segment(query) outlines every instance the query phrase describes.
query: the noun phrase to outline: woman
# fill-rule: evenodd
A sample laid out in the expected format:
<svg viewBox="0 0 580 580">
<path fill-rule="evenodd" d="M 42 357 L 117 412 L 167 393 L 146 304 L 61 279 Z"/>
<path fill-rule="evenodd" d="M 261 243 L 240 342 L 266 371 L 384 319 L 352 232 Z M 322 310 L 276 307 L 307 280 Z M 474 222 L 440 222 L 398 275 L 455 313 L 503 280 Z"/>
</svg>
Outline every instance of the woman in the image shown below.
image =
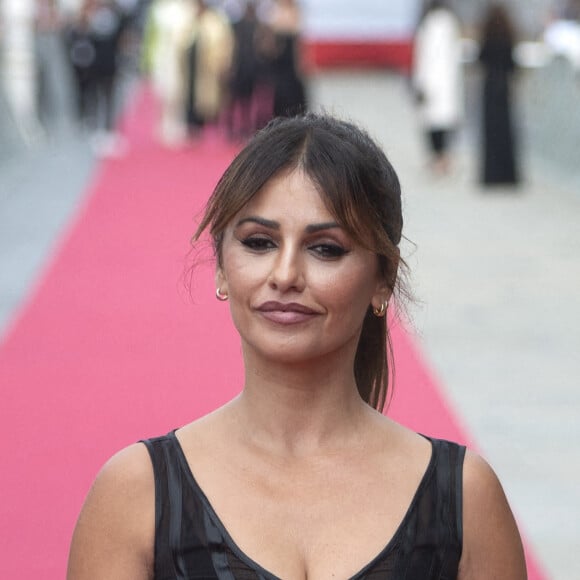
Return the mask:
<svg viewBox="0 0 580 580">
<path fill-rule="evenodd" d="M 160 106 L 160 114 L 157 131 L 160 142 L 169 147 L 185 145 L 188 131 L 185 112 L 187 95 L 187 78 L 186 55 L 192 32 L 195 26 L 196 9 L 190 0 L 154 0 L 149 9 L 145 38 L 144 62 L 146 70 L 151 74 L 152 85 Z"/>
<path fill-rule="evenodd" d="M 415 40 L 413 74 L 413 84 L 427 138 L 427 144 L 431 157 L 431 168 L 435 174 L 446 174 L 451 170 L 450 141 L 454 132 L 458 128 L 463 116 L 463 77 L 461 59 L 461 31 L 458 19 L 443 0 L 433 0 L 428 3 L 418 28 Z"/>
<path fill-rule="evenodd" d="M 521 580 L 526 576 L 521 544 L 516 526 L 497 477 L 482 459 L 456 444 L 421 437 L 382 415 L 389 377 L 387 308 L 399 283 L 399 243 L 402 231 L 401 196 L 397 175 L 381 150 L 365 133 L 348 122 L 312 115 L 275 120 L 254 137 L 228 168 L 215 189 L 195 238 L 209 228 L 217 258 L 216 297 L 228 303 L 242 343 L 246 379 L 239 396 L 213 413 L 167 435 L 133 445 L 110 460 L 99 475 L 87 499 L 73 536 L 68 580 L 171 578 L 252 579 L 484 579 Z"/>
<path fill-rule="evenodd" d="M 258 18 L 256 1 L 250 0 L 246 5 L 240 19 L 233 24 L 234 46 L 232 64 L 230 75 L 230 104 L 228 114 L 228 126 L 229 136 L 233 139 L 247 139 L 257 128 L 255 109 L 255 98 L 256 86 L 259 80 L 259 70 L 261 63 L 259 52 L 259 38 L 262 33 L 262 26 Z"/>
<path fill-rule="evenodd" d="M 515 67 L 513 57 L 515 35 L 511 20 L 505 7 L 495 3 L 489 9 L 484 20 L 479 60 L 484 70 L 483 105 L 483 143 L 482 184 L 487 185 L 516 185 L 519 180 L 512 114 L 511 81 Z"/>
<path fill-rule="evenodd" d="M 273 116 L 291 116 L 305 112 L 307 108 L 307 100 L 303 77 L 301 51 L 301 31 L 302 25 L 300 7 L 296 0 L 276 0 L 268 22 L 272 35 L 271 62 L 273 81 Z"/>
<path fill-rule="evenodd" d="M 234 47 L 234 39 L 231 25 L 227 17 L 222 11 L 207 0 L 197 0 L 198 12 L 191 38 L 188 57 L 189 63 L 188 85 L 191 98 L 187 106 L 187 114 L 190 126 L 190 130 L 194 135 L 202 126 L 217 125 L 226 103 L 227 95 L 227 81 L 231 66 Z"/>
<path fill-rule="evenodd" d="M 93 131 L 90 141 L 97 156 L 116 157 L 125 153 L 126 145 L 123 138 L 116 130 L 117 105 L 120 55 L 125 41 L 129 18 L 116 3 L 109 0 L 84 0 L 80 3 L 78 15 L 64 32 L 76 84 L 79 120 L 84 128 Z"/>
</svg>

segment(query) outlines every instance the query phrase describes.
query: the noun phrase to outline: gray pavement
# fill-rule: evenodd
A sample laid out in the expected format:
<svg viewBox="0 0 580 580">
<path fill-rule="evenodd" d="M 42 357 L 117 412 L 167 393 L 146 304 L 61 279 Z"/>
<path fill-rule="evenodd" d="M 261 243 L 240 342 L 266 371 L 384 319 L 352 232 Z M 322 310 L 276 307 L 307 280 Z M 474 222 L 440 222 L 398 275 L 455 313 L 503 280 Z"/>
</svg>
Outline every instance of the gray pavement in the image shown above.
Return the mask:
<svg viewBox="0 0 580 580">
<path fill-rule="evenodd" d="M 575 444 L 580 438 L 580 355 L 580 291 L 580 227 L 580 188 L 574 176 L 530 153 L 525 160 L 526 184 L 514 192 L 507 190 L 484 191 L 476 184 L 476 150 L 471 121 L 456 143 L 455 169 L 450 177 L 435 179 L 427 173 L 422 134 L 403 79 L 385 72 L 328 73 L 311 80 L 312 102 L 363 123 L 383 145 L 401 177 L 405 199 L 406 236 L 414 243 L 406 243 L 403 253 L 410 265 L 417 302 L 408 307 L 413 326 L 427 359 L 480 448 L 500 476 L 518 518 L 542 563 L 554 580 L 579 580 L 580 570 L 577 554 L 580 543 L 580 454 Z M 45 267 L 47 259 L 81 200 L 94 163 L 89 149 L 78 137 L 0 162 L 0 338 Z"/>
<path fill-rule="evenodd" d="M 95 160 L 88 144 L 79 134 L 71 133 L 56 140 L 47 140 L 30 149 L 23 146 L 12 148 L 0 162 L 0 340 L 44 270 L 55 246 L 59 241 L 83 196 Z"/>
</svg>

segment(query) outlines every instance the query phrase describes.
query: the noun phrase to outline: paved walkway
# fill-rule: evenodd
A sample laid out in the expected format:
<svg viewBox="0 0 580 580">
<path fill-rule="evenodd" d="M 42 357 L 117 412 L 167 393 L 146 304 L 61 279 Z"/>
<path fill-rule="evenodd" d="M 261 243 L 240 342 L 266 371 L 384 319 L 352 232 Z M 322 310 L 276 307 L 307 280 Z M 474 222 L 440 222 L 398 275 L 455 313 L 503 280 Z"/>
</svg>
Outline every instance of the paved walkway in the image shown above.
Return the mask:
<svg viewBox="0 0 580 580">
<path fill-rule="evenodd" d="M 19 307 L 45 266 L 46 262 L 82 197 L 94 164 L 94 160 L 89 146 L 79 135 L 71 134 L 56 141 L 48 141 L 31 150 L 20 149 L 0 161 L 0 337 L 11 322 Z"/>
<path fill-rule="evenodd" d="M 403 79 L 386 73 L 329 73 L 312 81 L 312 100 L 332 111 L 362 122 L 381 141 L 399 173 L 404 189 L 407 243 L 403 251 L 411 269 L 416 301 L 408 310 L 426 357 L 483 453 L 499 473 L 517 516 L 552 579 L 577 580 L 580 576 L 577 554 L 580 543 L 580 455 L 575 444 L 580 438 L 580 355 L 580 331 L 577 322 L 580 316 L 580 228 L 576 225 L 580 214 L 580 187 L 539 161 L 526 160 L 526 184 L 516 192 L 482 190 L 476 185 L 475 151 L 467 134 L 458 139 L 456 169 L 449 178 L 433 179 L 425 169 L 423 142 Z M 0 336 L 17 310 L 81 199 L 94 162 L 86 144 L 74 139 L 0 164 Z"/>
</svg>

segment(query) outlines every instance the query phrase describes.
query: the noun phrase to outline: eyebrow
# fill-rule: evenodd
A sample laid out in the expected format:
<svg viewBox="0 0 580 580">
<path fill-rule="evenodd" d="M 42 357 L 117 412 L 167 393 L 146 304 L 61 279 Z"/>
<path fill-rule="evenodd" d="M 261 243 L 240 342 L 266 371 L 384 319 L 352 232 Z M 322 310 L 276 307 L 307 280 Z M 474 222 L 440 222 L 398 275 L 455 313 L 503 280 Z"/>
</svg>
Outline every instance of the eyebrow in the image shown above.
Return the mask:
<svg viewBox="0 0 580 580">
<path fill-rule="evenodd" d="M 261 225 L 270 229 L 274 229 L 276 230 L 280 229 L 280 224 L 275 221 L 269 220 L 255 216 L 250 216 L 237 221 L 236 228 L 246 223 L 255 223 Z"/>
<path fill-rule="evenodd" d="M 316 232 L 330 229 L 341 228 L 339 224 L 335 222 L 323 222 L 325 223 L 314 224 L 308 225 L 305 229 L 307 233 L 314 233 Z"/>
<path fill-rule="evenodd" d="M 270 220 L 255 216 L 250 216 L 237 221 L 236 228 L 248 222 L 255 223 L 274 230 L 280 230 L 280 223 L 276 221 Z M 309 224 L 305 229 L 306 233 L 316 233 L 316 232 L 330 229 L 341 228 L 341 226 L 336 222 L 321 222 L 323 223 Z"/>
</svg>

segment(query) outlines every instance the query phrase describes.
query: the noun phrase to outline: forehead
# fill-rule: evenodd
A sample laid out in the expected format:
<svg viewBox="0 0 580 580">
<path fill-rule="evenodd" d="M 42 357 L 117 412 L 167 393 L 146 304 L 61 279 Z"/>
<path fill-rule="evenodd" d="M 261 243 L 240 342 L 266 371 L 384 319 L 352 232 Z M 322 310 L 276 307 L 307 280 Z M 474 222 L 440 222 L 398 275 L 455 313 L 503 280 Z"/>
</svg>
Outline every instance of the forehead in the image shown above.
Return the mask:
<svg viewBox="0 0 580 580">
<path fill-rule="evenodd" d="M 315 182 L 300 168 L 294 168 L 280 173 L 272 178 L 252 197 L 243 209 L 239 212 L 238 216 L 250 215 L 255 213 L 266 214 L 270 216 L 300 218 L 305 220 L 314 221 L 323 218 L 327 219 L 333 216 L 327 206 L 326 199 L 320 192 Z"/>
</svg>

